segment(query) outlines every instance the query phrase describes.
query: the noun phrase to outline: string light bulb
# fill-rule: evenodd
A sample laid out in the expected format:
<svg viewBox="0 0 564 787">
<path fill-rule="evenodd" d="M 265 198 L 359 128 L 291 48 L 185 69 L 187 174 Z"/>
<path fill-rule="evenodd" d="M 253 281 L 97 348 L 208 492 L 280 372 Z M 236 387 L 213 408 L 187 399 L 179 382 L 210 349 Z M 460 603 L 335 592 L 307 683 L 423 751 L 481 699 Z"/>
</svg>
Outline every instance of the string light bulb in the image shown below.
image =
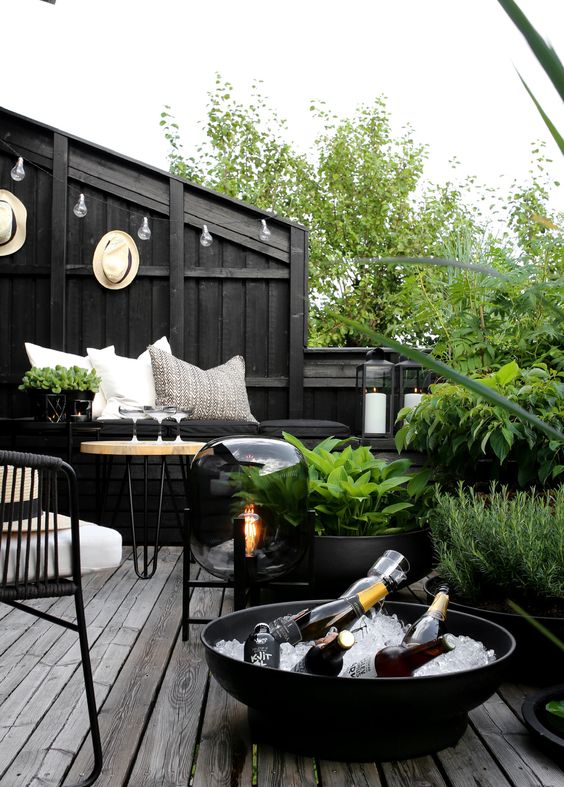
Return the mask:
<svg viewBox="0 0 564 787">
<path fill-rule="evenodd" d="M 151 230 L 149 226 L 148 217 L 144 216 L 142 224 L 139 228 L 137 233 L 138 237 L 142 240 L 149 240 L 151 237 Z"/>
<path fill-rule="evenodd" d="M 79 199 L 73 208 L 73 214 L 79 218 L 83 218 L 87 213 L 87 207 L 85 201 L 84 194 L 80 192 Z"/>
<path fill-rule="evenodd" d="M 23 164 L 23 158 L 19 157 L 15 165 L 11 170 L 10 175 L 11 173 L 11 178 L 15 181 L 22 181 L 25 177 L 25 170 Z"/>
<path fill-rule="evenodd" d="M 213 239 L 212 235 L 208 231 L 207 225 L 204 224 L 202 230 L 200 237 L 200 244 L 204 247 L 209 247 L 213 243 Z"/>
<path fill-rule="evenodd" d="M 259 239 L 265 242 L 270 240 L 272 233 L 267 224 L 265 219 L 261 219 L 261 225 L 259 231 Z"/>
</svg>

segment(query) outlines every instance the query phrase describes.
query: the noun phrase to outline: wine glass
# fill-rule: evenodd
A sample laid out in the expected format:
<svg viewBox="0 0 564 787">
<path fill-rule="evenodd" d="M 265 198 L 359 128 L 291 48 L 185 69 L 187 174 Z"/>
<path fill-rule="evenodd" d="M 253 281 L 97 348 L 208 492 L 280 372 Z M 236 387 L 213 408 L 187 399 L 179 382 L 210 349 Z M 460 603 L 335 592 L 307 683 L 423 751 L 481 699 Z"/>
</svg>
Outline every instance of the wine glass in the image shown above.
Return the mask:
<svg viewBox="0 0 564 787">
<path fill-rule="evenodd" d="M 138 408 L 123 406 L 119 405 L 119 414 L 124 417 L 129 419 L 133 422 L 131 442 L 135 443 L 139 442 L 137 435 L 136 424 L 139 419 L 144 417 L 144 412 L 143 408 Z"/>
<path fill-rule="evenodd" d="M 156 407 L 152 410 L 148 410 L 149 417 L 155 419 L 159 426 L 159 430 L 157 436 L 157 443 L 164 443 L 162 424 L 165 418 L 170 418 L 176 411 L 176 407 Z"/>
<path fill-rule="evenodd" d="M 180 424 L 182 420 L 186 418 L 190 415 L 191 411 L 176 409 L 175 413 L 171 414 L 173 419 L 177 422 L 177 435 L 173 443 L 182 443 L 183 441 L 181 437 L 181 428 Z"/>
</svg>

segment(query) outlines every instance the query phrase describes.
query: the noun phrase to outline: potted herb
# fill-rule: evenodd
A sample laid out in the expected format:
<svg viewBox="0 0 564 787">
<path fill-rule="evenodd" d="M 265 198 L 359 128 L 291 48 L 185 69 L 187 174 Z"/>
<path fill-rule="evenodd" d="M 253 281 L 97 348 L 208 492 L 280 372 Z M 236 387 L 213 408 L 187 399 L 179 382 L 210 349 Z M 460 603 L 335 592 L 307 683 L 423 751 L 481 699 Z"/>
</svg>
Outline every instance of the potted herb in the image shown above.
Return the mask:
<svg viewBox="0 0 564 787">
<path fill-rule="evenodd" d="M 35 420 L 42 421 L 56 421 L 69 420 L 72 415 L 82 417 L 91 415 L 91 409 L 88 405 L 92 400 L 99 387 L 100 379 L 94 370 L 90 370 L 75 366 L 69 368 L 58 365 L 54 367 L 33 367 L 24 374 L 19 390 L 26 391 L 31 395 Z"/>
<path fill-rule="evenodd" d="M 391 462 L 373 455 L 368 446 L 353 447 L 335 438 L 327 438 L 312 449 L 307 449 L 298 438 L 286 433 L 283 437 L 302 452 L 308 466 L 308 505 L 316 514 L 314 558 L 315 584 L 341 591 L 353 580 L 366 574 L 373 562 L 387 549 L 395 549 L 406 556 L 411 566 L 407 581 L 413 582 L 430 572 L 432 557 L 426 519 L 425 501 L 429 495 L 430 489 L 427 485 L 430 473 L 426 469 L 414 475 L 409 472 L 409 460 L 401 459 Z"/>
<path fill-rule="evenodd" d="M 553 675 L 561 675 L 561 655 L 551 642 L 530 626 L 526 619 L 515 613 L 510 601 L 523 607 L 557 637 L 564 640 L 564 487 L 549 491 L 526 490 L 517 492 L 492 484 L 487 495 L 460 484 L 455 494 L 437 492 L 435 506 L 429 516 L 437 571 L 441 581 L 446 581 L 451 589 L 451 606 L 494 620 L 512 632 L 517 641 L 516 658 L 516 671 L 521 670 L 528 681 L 550 681 Z M 431 596 L 438 579 L 427 581 L 427 589 Z M 532 664 L 543 665 L 537 673 L 530 668 Z"/>
</svg>

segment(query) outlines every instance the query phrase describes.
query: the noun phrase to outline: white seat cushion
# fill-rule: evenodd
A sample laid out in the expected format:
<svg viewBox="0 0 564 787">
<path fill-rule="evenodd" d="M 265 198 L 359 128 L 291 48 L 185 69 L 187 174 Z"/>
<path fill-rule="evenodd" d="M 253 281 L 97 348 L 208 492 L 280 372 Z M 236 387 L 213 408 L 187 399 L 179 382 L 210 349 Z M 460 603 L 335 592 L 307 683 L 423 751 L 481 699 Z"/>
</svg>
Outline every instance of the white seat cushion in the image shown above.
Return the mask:
<svg viewBox="0 0 564 787">
<path fill-rule="evenodd" d="M 115 568 L 121 564 L 122 556 L 122 541 L 121 534 L 116 530 L 80 520 L 80 539 L 81 573 L 85 574 Z M 71 529 L 63 529 L 58 532 L 58 545 L 59 577 L 72 577 L 71 534 Z M 12 537 L 10 545 L 9 567 L 7 581 L 13 584 L 15 577 L 15 570 L 17 543 L 17 539 Z M 54 560 L 54 533 L 49 534 L 48 578 L 54 578 L 53 564 Z M 36 550 L 36 532 L 30 538 L 29 564 L 35 572 Z M 3 572 L 5 556 L 5 537 L 1 537 L 0 542 L 0 568 Z M 24 563 L 23 554 L 20 558 L 20 580 L 23 580 Z M 44 542 L 45 534 L 41 532 L 42 544 L 42 555 L 44 555 Z M 22 545 L 22 552 L 25 545 L 25 536 Z"/>
</svg>

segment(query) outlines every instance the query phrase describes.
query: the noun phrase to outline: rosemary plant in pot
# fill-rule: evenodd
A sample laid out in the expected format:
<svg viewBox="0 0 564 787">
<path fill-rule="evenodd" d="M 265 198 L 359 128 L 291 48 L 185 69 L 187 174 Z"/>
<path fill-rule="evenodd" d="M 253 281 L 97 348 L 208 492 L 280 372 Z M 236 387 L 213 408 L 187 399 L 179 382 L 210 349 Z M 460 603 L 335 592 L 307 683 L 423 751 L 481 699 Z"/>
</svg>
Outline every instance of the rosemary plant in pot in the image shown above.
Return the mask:
<svg viewBox="0 0 564 787">
<path fill-rule="evenodd" d="M 394 549 L 404 554 L 410 563 L 408 583 L 418 580 L 431 571 L 432 553 L 426 516 L 426 503 L 430 490 L 428 486 L 429 471 L 425 470 L 411 475 L 409 459 L 401 459 L 391 462 L 375 457 L 368 446 L 353 447 L 335 438 L 327 438 L 312 449 L 307 449 L 298 438 L 286 433 L 283 437 L 300 450 L 308 464 L 308 502 L 315 515 L 314 560 L 314 582 L 320 589 L 341 592 L 355 579 L 365 575 L 372 564 L 387 549 Z"/>
</svg>

